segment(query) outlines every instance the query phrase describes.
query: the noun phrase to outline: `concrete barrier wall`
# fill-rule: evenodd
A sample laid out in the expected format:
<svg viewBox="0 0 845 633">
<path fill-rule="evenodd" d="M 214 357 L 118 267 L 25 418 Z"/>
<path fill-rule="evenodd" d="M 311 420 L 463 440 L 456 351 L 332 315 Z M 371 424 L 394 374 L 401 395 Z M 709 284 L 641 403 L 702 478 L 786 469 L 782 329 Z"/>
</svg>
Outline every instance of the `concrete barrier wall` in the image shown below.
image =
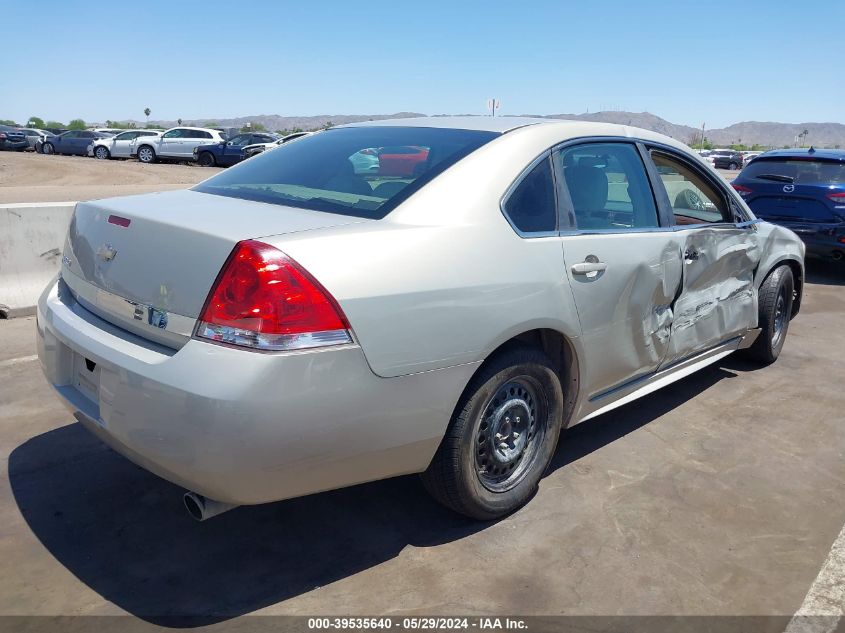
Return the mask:
<svg viewBox="0 0 845 633">
<path fill-rule="evenodd" d="M 43 289 L 60 268 L 63 246 L 75 202 L 53 203 L 24 203 L 0 205 L 0 316 L 11 317 L 33 314 L 37 300 Z"/>
</svg>

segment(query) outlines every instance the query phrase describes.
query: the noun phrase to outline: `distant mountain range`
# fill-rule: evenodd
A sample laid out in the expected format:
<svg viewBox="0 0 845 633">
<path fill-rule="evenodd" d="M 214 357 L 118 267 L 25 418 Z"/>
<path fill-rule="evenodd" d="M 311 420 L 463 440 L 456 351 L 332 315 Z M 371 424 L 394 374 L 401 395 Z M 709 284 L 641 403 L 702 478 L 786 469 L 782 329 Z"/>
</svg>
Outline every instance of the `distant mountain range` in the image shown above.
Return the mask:
<svg viewBox="0 0 845 633">
<path fill-rule="evenodd" d="M 808 134 L 800 143 L 820 147 L 845 147 L 845 125 L 838 123 L 819 123 L 811 122 L 794 124 L 771 122 L 745 121 L 719 129 L 705 129 L 705 136 L 718 147 L 739 142 L 749 146 L 756 144 L 768 147 L 793 146 L 798 135 L 807 130 Z M 240 128 L 248 123 L 259 124 L 270 130 L 318 129 L 330 124 L 336 125 L 362 121 L 427 116 L 419 113 L 401 112 L 396 114 L 291 116 L 269 115 L 258 115 L 233 118 L 203 119 L 183 119 L 183 125 L 211 125 L 215 127 Z M 687 144 L 700 135 L 700 128 L 672 123 L 648 112 L 637 113 L 620 111 L 601 112 L 581 114 L 529 115 L 544 118 L 581 120 L 614 123 L 643 128 L 665 134 Z M 177 126 L 177 121 L 154 120 L 149 123 L 164 127 Z M 140 126 L 144 122 L 134 121 Z"/>
</svg>

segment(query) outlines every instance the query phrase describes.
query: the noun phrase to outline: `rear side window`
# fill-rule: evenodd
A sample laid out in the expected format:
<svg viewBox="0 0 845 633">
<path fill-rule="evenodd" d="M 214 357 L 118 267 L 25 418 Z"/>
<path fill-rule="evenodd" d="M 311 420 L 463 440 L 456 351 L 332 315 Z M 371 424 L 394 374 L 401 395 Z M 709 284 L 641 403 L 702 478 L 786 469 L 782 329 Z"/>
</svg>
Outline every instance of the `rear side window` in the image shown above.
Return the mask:
<svg viewBox="0 0 845 633">
<path fill-rule="evenodd" d="M 513 190 L 504 205 L 504 210 L 508 217 L 516 228 L 523 233 L 554 232 L 557 228 L 557 215 L 555 195 L 550 158 L 546 157 L 531 170 L 517 185 Z"/>
<path fill-rule="evenodd" d="M 743 178 L 774 181 L 782 179 L 788 183 L 790 178 L 794 184 L 841 185 L 845 184 L 845 163 L 831 161 L 800 159 L 772 159 L 758 157 L 745 168 L 741 174 Z"/>
<path fill-rule="evenodd" d="M 197 185 L 194 190 L 206 193 L 355 216 L 378 219 L 383 217 L 409 196 L 451 165 L 499 135 L 494 132 L 420 127 L 362 126 L 330 129 L 281 146 L 271 152 L 264 152 Z"/>
<path fill-rule="evenodd" d="M 575 146 L 561 150 L 560 163 L 571 202 L 576 226 L 580 230 L 609 230 L 651 228 L 659 226 L 656 204 L 641 157 L 636 147 L 629 143 L 596 143 Z"/>
<path fill-rule="evenodd" d="M 651 155 L 667 194 L 673 212 L 675 225 L 689 225 L 734 222 L 725 198 L 714 185 L 684 161 L 657 151 L 652 151 Z"/>
</svg>

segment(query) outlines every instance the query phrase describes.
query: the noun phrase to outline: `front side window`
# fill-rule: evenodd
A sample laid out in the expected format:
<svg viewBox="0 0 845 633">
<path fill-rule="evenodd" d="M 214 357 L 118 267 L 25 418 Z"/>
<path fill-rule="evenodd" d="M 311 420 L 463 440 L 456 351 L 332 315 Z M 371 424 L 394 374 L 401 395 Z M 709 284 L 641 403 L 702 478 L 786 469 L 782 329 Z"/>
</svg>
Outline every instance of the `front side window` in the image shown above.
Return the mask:
<svg viewBox="0 0 845 633">
<path fill-rule="evenodd" d="M 179 129 L 175 129 L 167 132 L 163 135 L 163 138 L 168 139 L 183 138 L 185 130 Z"/>
<path fill-rule="evenodd" d="M 132 132 L 124 132 L 115 136 L 114 140 L 130 140 L 136 138 L 137 134 L 138 133 Z"/>
<path fill-rule="evenodd" d="M 537 233 L 555 231 L 557 227 L 557 213 L 553 178 L 550 158 L 547 156 L 534 167 L 515 187 L 504 204 L 504 210 L 508 217 L 516 228 L 523 233 Z"/>
<path fill-rule="evenodd" d="M 242 134 L 241 135 L 237 135 L 230 139 L 229 143 L 234 146 L 242 146 L 248 144 L 250 140 L 250 134 Z"/>
<path fill-rule="evenodd" d="M 197 185 L 194 190 L 206 193 L 355 216 L 380 219 L 415 191 L 451 165 L 499 135 L 495 132 L 421 127 L 363 126 L 332 129 L 283 145 L 271 152 L 264 152 Z"/>
<path fill-rule="evenodd" d="M 591 143 L 563 149 L 560 153 L 560 164 L 571 202 L 576 227 L 580 230 L 609 230 L 654 228 L 659 226 L 657 208 L 642 159 L 636 146 L 630 143 Z"/>
<path fill-rule="evenodd" d="M 673 212 L 675 225 L 690 225 L 733 222 L 733 218 L 724 195 L 695 169 L 678 159 L 658 151 L 652 151 L 651 156 L 667 194 Z"/>
</svg>

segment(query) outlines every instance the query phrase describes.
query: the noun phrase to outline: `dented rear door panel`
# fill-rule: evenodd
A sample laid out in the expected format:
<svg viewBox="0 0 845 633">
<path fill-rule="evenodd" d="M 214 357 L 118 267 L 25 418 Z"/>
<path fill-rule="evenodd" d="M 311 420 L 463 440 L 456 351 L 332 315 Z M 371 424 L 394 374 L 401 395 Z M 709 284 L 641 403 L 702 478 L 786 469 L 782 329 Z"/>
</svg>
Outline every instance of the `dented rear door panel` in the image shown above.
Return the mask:
<svg viewBox="0 0 845 633">
<path fill-rule="evenodd" d="M 702 227 L 676 230 L 675 235 L 677 247 L 683 258 L 682 277 L 682 289 L 673 305 L 674 314 L 668 352 L 663 362 L 664 367 L 741 335 L 757 324 L 757 295 L 754 279 L 762 255 L 756 228 L 752 225 L 719 225 L 711 227 Z"/>
<path fill-rule="evenodd" d="M 673 316 L 673 306 L 681 287 L 682 263 L 675 236 L 671 230 L 564 235 L 562 239 L 565 263 L 582 330 L 584 384 L 589 386 L 588 397 L 593 398 L 633 379 L 653 373 L 663 362 L 668 352 Z M 606 269 L 600 272 L 586 274 L 574 272 L 573 267 L 585 262 L 606 263 Z"/>
</svg>

